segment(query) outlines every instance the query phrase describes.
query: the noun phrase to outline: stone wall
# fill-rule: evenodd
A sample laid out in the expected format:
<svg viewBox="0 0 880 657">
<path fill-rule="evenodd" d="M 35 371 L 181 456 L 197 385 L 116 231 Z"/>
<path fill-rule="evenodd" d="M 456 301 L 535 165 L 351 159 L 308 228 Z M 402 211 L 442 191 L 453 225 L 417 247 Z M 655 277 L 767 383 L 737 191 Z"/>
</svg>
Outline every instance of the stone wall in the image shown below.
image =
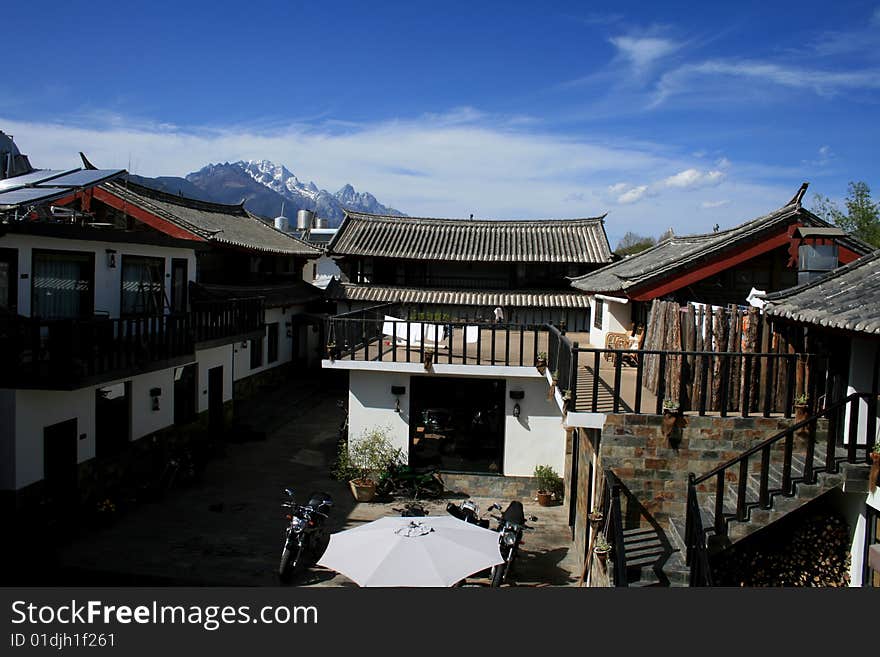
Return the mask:
<svg viewBox="0 0 880 657">
<path fill-rule="evenodd" d="M 442 472 L 441 476 L 448 492 L 456 494 L 493 499 L 506 506 L 506 502 L 515 499 L 530 501 L 536 497 L 537 486 L 533 477 L 522 477 L 458 473 Z"/>
<path fill-rule="evenodd" d="M 670 517 L 685 517 L 688 473 L 702 474 L 737 456 L 755 444 L 772 436 L 791 425 L 791 421 L 783 418 L 733 418 L 684 416 L 668 438 L 663 435 L 662 416 L 634 414 L 607 415 L 600 442 L 600 454 L 601 468 L 611 468 L 641 504 L 645 513 L 650 515 L 666 529 Z M 629 526 L 635 522 L 643 526 L 647 524 L 643 518 L 627 518 Z"/>
</svg>

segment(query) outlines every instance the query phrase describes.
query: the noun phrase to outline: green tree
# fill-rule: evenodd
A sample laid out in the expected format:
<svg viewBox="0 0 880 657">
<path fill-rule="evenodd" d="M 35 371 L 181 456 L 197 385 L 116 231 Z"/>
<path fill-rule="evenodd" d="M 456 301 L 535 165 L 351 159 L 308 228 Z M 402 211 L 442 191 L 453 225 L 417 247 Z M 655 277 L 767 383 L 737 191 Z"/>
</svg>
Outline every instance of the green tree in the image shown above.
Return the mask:
<svg viewBox="0 0 880 657">
<path fill-rule="evenodd" d="M 812 210 L 815 214 L 832 223 L 856 237 L 876 247 L 880 247 L 880 205 L 872 200 L 869 186 L 862 181 L 848 183 L 848 194 L 845 201 L 846 212 L 842 211 L 831 198 L 815 195 Z"/>
<path fill-rule="evenodd" d="M 655 240 L 651 237 L 645 237 L 630 231 L 625 234 L 623 238 L 619 241 L 615 250 L 615 254 L 619 256 L 633 255 L 649 248 L 655 244 Z"/>
</svg>

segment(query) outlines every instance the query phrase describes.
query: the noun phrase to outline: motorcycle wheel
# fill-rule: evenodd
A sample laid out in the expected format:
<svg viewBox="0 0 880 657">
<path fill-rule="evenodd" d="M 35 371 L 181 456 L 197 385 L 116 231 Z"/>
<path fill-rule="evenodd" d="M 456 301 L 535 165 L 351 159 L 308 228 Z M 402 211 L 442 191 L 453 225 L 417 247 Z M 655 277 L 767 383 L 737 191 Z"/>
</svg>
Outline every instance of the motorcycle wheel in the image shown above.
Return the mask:
<svg viewBox="0 0 880 657">
<path fill-rule="evenodd" d="M 303 563 L 303 548 L 300 546 L 292 550 L 286 546 L 283 550 L 278 572 L 279 578 L 283 581 L 289 581 L 298 571 L 302 569 Z"/>
<path fill-rule="evenodd" d="M 491 570 L 491 578 L 490 587 L 500 587 L 504 581 L 507 568 L 507 562 L 493 566 Z"/>
</svg>

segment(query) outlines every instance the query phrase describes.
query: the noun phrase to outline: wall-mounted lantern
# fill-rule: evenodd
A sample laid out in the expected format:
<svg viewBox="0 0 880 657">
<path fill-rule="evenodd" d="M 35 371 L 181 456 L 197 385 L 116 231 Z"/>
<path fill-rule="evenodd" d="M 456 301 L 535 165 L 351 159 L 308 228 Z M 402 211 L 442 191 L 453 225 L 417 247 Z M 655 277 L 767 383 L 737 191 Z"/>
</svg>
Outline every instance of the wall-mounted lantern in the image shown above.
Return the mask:
<svg viewBox="0 0 880 657">
<path fill-rule="evenodd" d="M 155 387 L 150 389 L 149 394 L 152 400 L 152 410 L 156 411 L 160 410 L 160 398 L 163 390 L 159 387 Z"/>
<path fill-rule="evenodd" d="M 391 389 L 392 394 L 396 396 L 395 408 L 395 412 L 399 414 L 401 412 L 400 405 L 400 397 L 406 393 L 406 389 L 405 386 L 392 386 Z"/>
<path fill-rule="evenodd" d="M 117 264 L 117 254 L 116 250 L 112 249 L 106 249 L 107 261 L 107 267 L 111 269 L 116 268 Z"/>
<path fill-rule="evenodd" d="M 514 400 L 520 400 L 524 399 L 524 390 L 511 390 L 509 393 L 509 397 Z M 513 417 L 516 418 L 520 417 L 521 412 L 521 408 L 519 403 L 515 403 L 513 410 Z"/>
</svg>

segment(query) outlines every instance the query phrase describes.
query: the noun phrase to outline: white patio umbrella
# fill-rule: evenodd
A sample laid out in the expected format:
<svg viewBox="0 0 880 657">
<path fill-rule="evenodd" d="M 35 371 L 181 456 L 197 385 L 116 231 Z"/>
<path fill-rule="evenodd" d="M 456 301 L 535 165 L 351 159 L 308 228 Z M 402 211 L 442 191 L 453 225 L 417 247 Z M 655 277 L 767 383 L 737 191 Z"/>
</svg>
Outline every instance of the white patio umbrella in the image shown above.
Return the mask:
<svg viewBox="0 0 880 657">
<path fill-rule="evenodd" d="M 500 552 L 497 533 L 449 516 L 427 516 L 423 517 L 385 517 L 358 527 L 331 535 L 329 545 L 317 564 L 341 573 L 363 587 L 448 587 L 470 575 L 504 562 Z"/>
</svg>

